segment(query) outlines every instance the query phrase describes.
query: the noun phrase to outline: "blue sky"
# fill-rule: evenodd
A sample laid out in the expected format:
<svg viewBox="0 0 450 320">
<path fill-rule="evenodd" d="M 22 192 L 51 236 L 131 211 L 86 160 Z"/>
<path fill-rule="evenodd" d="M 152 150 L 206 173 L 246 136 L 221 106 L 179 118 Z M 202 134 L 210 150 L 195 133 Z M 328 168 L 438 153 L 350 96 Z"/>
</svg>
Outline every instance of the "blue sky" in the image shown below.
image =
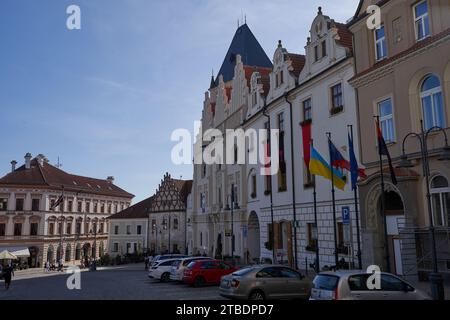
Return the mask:
<svg viewBox="0 0 450 320">
<path fill-rule="evenodd" d="M 336 21 L 344 22 L 354 14 L 359 0 L 324 1 L 278 0 L 232 0 L 228 1 L 204 0 L 69 0 L 0 0 L 0 135 L 2 143 L 0 154 L 0 177 L 9 172 L 11 160 L 15 159 L 22 165 L 24 153 L 45 154 L 53 165 L 60 158 L 64 170 L 76 174 L 101 178 L 114 175 L 117 185 L 136 195 L 135 202 L 144 199 L 153 193 L 165 172 L 169 172 L 175 177 L 192 178 L 192 166 L 176 166 L 171 163 L 170 153 L 174 143 L 170 141 L 171 132 L 179 127 L 193 130 L 193 122 L 200 118 L 204 93 L 209 86 L 211 71 L 219 69 L 237 26 L 237 19 L 245 14 L 250 28 L 271 59 L 279 38 L 290 52 L 303 53 L 310 26 L 319 6 Z M 81 7 L 82 30 L 70 31 L 66 28 L 66 9 L 71 3 Z"/>
</svg>

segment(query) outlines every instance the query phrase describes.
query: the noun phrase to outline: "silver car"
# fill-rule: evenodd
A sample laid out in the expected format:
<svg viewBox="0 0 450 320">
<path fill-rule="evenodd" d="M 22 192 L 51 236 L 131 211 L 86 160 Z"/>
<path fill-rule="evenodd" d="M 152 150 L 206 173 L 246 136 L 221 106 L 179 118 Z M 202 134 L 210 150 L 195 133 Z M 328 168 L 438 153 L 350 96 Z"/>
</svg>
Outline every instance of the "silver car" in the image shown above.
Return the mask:
<svg viewBox="0 0 450 320">
<path fill-rule="evenodd" d="M 241 269 L 229 275 L 222 277 L 220 285 L 220 295 L 229 299 L 252 300 L 281 299 L 306 299 L 310 296 L 311 284 L 310 280 L 306 279 L 302 274 L 286 266 L 270 265 L 256 265 Z"/>
<path fill-rule="evenodd" d="M 385 273 L 380 273 L 380 289 L 369 289 L 368 283 L 375 284 L 369 277 L 373 275 L 361 270 L 342 270 L 333 272 L 324 272 L 319 274 L 314 278 L 312 287 L 310 300 L 429 300 L 430 298 L 427 294 L 415 288 L 410 284 L 396 275 Z"/>
</svg>

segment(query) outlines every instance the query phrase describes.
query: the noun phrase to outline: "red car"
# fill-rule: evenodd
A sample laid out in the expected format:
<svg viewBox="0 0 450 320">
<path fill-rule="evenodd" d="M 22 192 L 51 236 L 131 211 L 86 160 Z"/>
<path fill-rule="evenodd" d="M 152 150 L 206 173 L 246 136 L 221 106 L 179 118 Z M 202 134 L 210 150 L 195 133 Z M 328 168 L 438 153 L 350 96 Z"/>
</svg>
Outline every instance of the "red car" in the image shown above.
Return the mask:
<svg viewBox="0 0 450 320">
<path fill-rule="evenodd" d="M 184 272 L 183 282 L 197 287 L 208 284 L 219 284 L 222 276 L 232 273 L 238 269 L 220 260 L 200 260 L 198 261 L 194 261 L 189 264 Z"/>
</svg>

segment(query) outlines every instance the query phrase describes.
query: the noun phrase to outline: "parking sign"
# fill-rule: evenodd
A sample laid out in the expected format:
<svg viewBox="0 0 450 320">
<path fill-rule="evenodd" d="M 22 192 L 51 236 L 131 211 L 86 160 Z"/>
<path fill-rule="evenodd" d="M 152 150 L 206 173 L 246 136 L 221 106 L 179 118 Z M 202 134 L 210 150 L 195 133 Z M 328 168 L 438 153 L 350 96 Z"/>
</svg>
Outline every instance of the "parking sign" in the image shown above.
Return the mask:
<svg viewBox="0 0 450 320">
<path fill-rule="evenodd" d="M 346 225 L 350 224 L 350 208 L 348 207 L 342 207 L 342 214 L 343 224 L 347 224 Z"/>
</svg>

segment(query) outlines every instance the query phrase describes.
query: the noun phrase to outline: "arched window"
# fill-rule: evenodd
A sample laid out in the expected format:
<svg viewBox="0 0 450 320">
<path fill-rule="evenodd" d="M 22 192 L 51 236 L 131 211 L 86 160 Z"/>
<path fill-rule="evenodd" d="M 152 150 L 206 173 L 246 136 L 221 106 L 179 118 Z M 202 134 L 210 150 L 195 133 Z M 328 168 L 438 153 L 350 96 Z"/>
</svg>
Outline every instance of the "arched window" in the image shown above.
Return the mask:
<svg viewBox="0 0 450 320">
<path fill-rule="evenodd" d="M 424 80 L 421 87 L 421 98 L 423 115 L 425 130 L 427 130 L 435 126 L 445 127 L 445 123 L 444 106 L 440 81 L 438 77 L 434 75 L 428 75 Z"/>
<path fill-rule="evenodd" d="M 433 222 L 434 226 L 449 226 L 450 218 L 450 197 L 449 195 L 450 191 L 449 184 L 446 178 L 442 176 L 436 176 L 431 183 L 432 208 L 433 214 Z"/>
<path fill-rule="evenodd" d="M 75 254 L 75 260 L 81 260 L 81 248 L 80 244 L 77 244 Z"/>
<path fill-rule="evenodd" d="M 65 261 L 67 262 L 71 261 L 71 245 L 69 244 L 67 244 L 66 248 L 65 257 Z"/>
</svg>

